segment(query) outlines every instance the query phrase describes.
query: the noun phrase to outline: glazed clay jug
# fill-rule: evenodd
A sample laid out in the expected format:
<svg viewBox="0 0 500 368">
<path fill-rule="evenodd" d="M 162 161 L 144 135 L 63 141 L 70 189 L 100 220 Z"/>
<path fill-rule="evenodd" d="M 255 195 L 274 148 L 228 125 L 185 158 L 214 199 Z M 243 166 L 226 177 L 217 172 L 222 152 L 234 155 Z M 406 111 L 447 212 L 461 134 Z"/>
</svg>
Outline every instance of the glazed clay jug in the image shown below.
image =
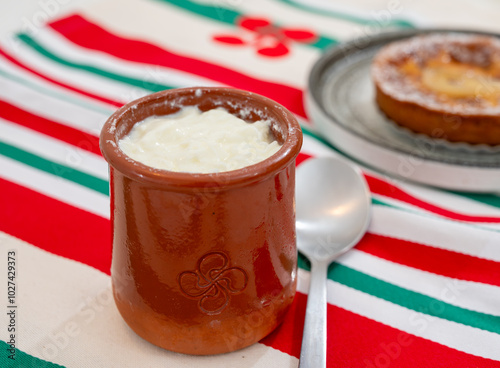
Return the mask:
<svg viewBox="0 0 500 368">
<path fill-rule="evenodd" d="M 110 117 L 103 127 L 100 139 L 101 149 L 110 167 L 111 218 L 113 230 L 112 284 L 115 302 L 124 320 L 138 335 L 156 345 L 172 351 L 198 355 L 224 353 L 251 345 L 266 336 L 278 326 L 291 304 L 296 290 L 297 256 L 295 232 L 294 189 L 295 159 L 302 145 L 302 133 L 294 116 L 282 106 L 262 96 L 234 89 L 201 87 L 169 90 L 152 94 L 125 105 Z M 129 133 L 134 124 L 151 116 L 161 116 L 176 113 L 185 106 L 196 106 L 203 111 L 220 107 L 250 123 L 262 119 L 270 121 L 273 135 L 282 146 L 274 155 L 256 164 L 232 171 L 207 174 L 175 172 L 152 168 L 129 158 L 118 147 L 119 140 Z"/>
</svg>

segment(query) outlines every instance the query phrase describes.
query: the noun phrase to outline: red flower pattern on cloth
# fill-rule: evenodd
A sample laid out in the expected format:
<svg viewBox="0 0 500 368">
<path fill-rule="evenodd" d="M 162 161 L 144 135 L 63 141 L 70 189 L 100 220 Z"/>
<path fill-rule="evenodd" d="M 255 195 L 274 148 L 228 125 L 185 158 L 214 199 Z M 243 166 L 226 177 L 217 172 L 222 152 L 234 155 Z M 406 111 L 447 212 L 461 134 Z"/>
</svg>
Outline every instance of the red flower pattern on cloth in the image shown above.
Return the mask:
<svg viewBox="0 0 500 368">
<path fill-rule="evenodd" d="M 258 54 L 270 57 L 279 57 L 290 53 L 290 46 L 293 42 L 308 43 L 312 43 L 317 39 L 317 35 L 312 31 L 304 29 L 299 29 L 275 26 L 268 20 L 264 18 L 246 17 L 242 17 L 237 22 L 238 26 L 247 31 L 251 31 L 251 34 L 233 35 L 216 35 L 212 37 L 215 41 L 229 45 L 238 46 L 250 45 L 255 48 Z"/>
</svg>

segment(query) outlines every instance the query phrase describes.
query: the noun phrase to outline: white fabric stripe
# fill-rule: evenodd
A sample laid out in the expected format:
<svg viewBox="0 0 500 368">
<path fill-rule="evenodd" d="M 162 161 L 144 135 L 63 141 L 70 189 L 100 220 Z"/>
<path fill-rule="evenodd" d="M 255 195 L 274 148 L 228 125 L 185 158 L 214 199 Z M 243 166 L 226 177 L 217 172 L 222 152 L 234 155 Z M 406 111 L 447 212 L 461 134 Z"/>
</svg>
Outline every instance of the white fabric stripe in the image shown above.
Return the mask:
<svg viewBox="0 0 500 368">
<path fill-rule="evenodd" d="M 382 7 L 367 14 L 354 11 L 351 3 L 343 3 L 328 1 L 321 1 L 322 7 L 316 7 L 318 13 L 309 13 L 278 1 L 255 0 L 246 2 L 244 1 L 238 3 L 238 7 L 242 12 L 250 14 L 259 14 L 259 9 L 265 8 L 268 14 L 273 14 L 273 20 L 280 23 L 283 27 L 294 28 L 302 28 L 309 29 L 314 23 L 314 29 L 324 35 L 341 41 L 347 39 L 358 37 L 367 37 L 385 29 L 388 22 L 386 14 L 390 14 L 391 21 L 393 18 L 401 19 L 400 14 L 392 14 L 387 10 L 380 10 L 384 8 Z M 354 15 L 372 22 L 369 26 L 342 19 L 341 17 L 333 17 L 328 15 L 328 11 L 333 12 L 343 13 L 347 15 Z M 306 0 L 304 6 L 314 9 L 310 4 L 311 0 Z M 398 8 L 403 8 L 402 4 L 398 3 Z M 288 21 L 291 19 L 295 20 L 293 24 Z"/>
<path fill-rule="evenodd" d="M 7 43 L 3 42 L 1 46 L 20 61 L 31 68 L 49 77 L 58 81 L 96 95 L 118 102 L 124 103 L 136 97 L 146 95 L 149 91 L 120 82 L 116 81 L 82 70 L 66 66 L 53 61 L 41 55 L 21 42 L 16 49 L 11 49 Z"/>
<path fill-rule="evenodd" d="M 14 78 L 23 80 L 25 84 L 30 87 L 35 86 L 33 89 L 40 89 L 50 91 L 49 95 L 56 96 L 60 99 L 76 104 L 80 105 L 91 110 L 104 113 L 113 112 L 117 107 L 101 101 L 91 98 L 57 85 L 43 79 L 15 65 L 6 59 L 0 56 L 0 68 L 5 72 L 9 74 Z"/>
<path fill-rule="evenodd" d="M 333 150 L 318 140 L 304 133 L 303 138 L 303 143 L 302 147 L 301 152 L 309 155 L 315 157 L 332 156 L 345 159 L 349 161 L 349 159 Z"/>
<path fill-rule="evenodd" d="M 6 260 L 6 250 L 16 250 L 16 274 L 18 315 L 18 332 L 17 347 L 29 354 L 33 354 L 33 348 L 37 342 L 45 338 L 52 329 L 70 318 L 102 290 L 109 287 L 109 277 L 96 269 L 68 259 L 49 253 L 0 231 L 0 248 Z M 6 289 L 7 283 L 3 282 L 0 287 L 2 295 L 7 295 Z M 1 329 L 2 338 L 7 329 Z M 6 313 L 1 313 L 2 318 L 6 318 Z M 2 327 L 8 325 L 2 323 Z"/>
<path fill-rule="evenodd" d="M 407 2 L 403 12 L 410 12 L 422 19 L 422 26 L 430 27 L 435 26 L 451 29 L 465 29 L 478 30 L 480 29 L 491 32 L 500 32 L 500 27 L 498 20 L 498 16 L 500 9 L 498 2 L 491 2 L 477 3 L 478 7 L 468 6 L 473 3 L 467 0 L 458 2 L 424 0 L 416 2 L 411 1 Z M 466 11 L 450 12 L 450 6 L 459 6 Z M 387 3 L 380 1 L 381 7 L 388 7 Z"/>
<path fill-rule="evenodd" d="M 500 12 L 500 5 L 496 2 L 482 2 L 476 7 L 470 7 L 471 1 L 461 1 L 457 3 L 442 1 L 437 2 L 433 0 L 388 2 L 384 0 L 377 0 L 365 1 L 355 0 L 348 2 L 340 2 L 324 0 L 292 0 L 293 2 L 317 9 L 319 12 L 338 11 L 359 16 L 375 22 L 381 25 L 387 23 L 389 19 L 400 18 L 409 19 L 418 26 L 423 28 L 436 26 L 451 29 L 481 29 L 492 32 L 500 32 L 500 27 L 497 16 Z M 364 33 L 360 36 L 365 36 L 379 30 L 378 26 L 373 27 L 363 27 Z M 450 6 L 460 6 L 467 11 L 449 12 Z"/>
<path fill-rule="evenodd" d="M 296 368 L 298 362 L 296 358 L 259 343 L 234 353 L 212 356 L 191 356 L 173 353 L 156 347 L 134 334 L 122 320 L 114 304 L 110 287 L 110 277 L 88 266 L 53 255 L 10 236 L 0 232 L 0 244 L 2 249 L 15 250 L 17 254 L 19 295 L 17 299 L 22 318 L 19 322 L 19 330 L 18 348 L 34 356 L 69 367 L 80 366 L 82 356 L 92 357 L 92 367 L 158 367 L 167 365 L 171 367 L 188 368 L 199 366 L 211 368 L 246 366 L 251 367 L 268 367 L 271 360 L 275 368 Z M 2 283 L 0 290 L 6 296 L 6 283 Z M 3 341 L 9 341 L 4 336 L 7 329 L 0 331 Z M 7 321 L 7 313 L 2 313 L 1 321 Z M 36 274 L 26 270 L 37 270 Z"/>
<path fill-rule="evenodd" d="M 429 316 L 397 305 L 330 280 L 327 280 L 327 287 L 328 303 L 413 335 L 444 345 L 469 354 L 491 359 L 500 360 L 500 335 L 436 317 Z M 299 269 L 298 291 L 307 294 L 310 276 L 309 272 Z M 439 308 L 431 305 L 430 308 Z M 390 343 L 388 340 L 383 343 Z M 375 357 L 365 357 L 369 359 Z"/>
<path fill-rule="evenodd" d="M 148 85 L 155 83 L 169 85 L 173 87 L 208 86 L 221 85 L 211 80 L 188 73 L 160 66 L 131 62 L 100 52 L 83 48 L 69 41 L 49 27 L 45 27 L 40 29 L 35 38 L 43 47 L 64 59 L 73 62 L 92 66 L 118 74 L 138 79 L 144 81 L 144 88 L 149 90 Z"/>
<path fill-rule="evenodd" d="M 86 320 L 77 314 L 73 317 L 50 332 L 47 337 L 38 343 L 34 352 L 41 357 L 68 367 L 78 367 L 81 363 L 82 356 L 92 356 L 92 367 L 100 368 L 119 367 L 129 368 L 146 367 L 166 367 L 185 368 L 202 367 L 206 368 L 237 367 L 268 368 L 271 361 L 274 368 L 297 368 L 298 359 L 285 353 L 259 343 L 235 352 L 212 356 L 197 356 L 180 354 L 164 350 L 151 344 L 138 336 L 128 327 L 122 319 L 113 301 L 107 302 L 111 297 L 111 289 L 102 291 L 90 306 L 84 306 L 86 313 L 93 305 L 100 309 L 95 311 L 90 309 L 93 313 Z M 77 336 L 73 337 L 63 349 L 55 349 L 49 350 L 51 340 L 50 335 L 61 334 L 71 323 L 76 323 L 79 328 Z M 100 303 L 98 298 L 106 300 Z"/>
<path fill-rule="evenodd" d="M 295 3 L 298 6 L 302 6 L 306 9 L 310 9 L 310 11 L 315 11 L 319 14 L 313 13 L 316 20 L 316 16 L 320 16 L 323 11 L 326 15 L 330 12 L 336 12 L 354 16 L 365 20 L 374 22 L 376 19 L 371 11 L 376 10 L 383 9 L 387 4 L 380 0 L 368 1 L 353 1 L 349 3 L 341 3 L 322 0 L 290 0 L 291 3 Z"/>
<path fill-rule="evenodd" d="M 381 201 L 385 203 L 409 212 L 416 213 L 426 216 L 434 216 L 440 218 L 448 218 L 441 215 L 421 208 L 421 207 L 416 206 L 403 201 L 398 200 L 387 196 L 374 193 L 372 193 L 372 197 Z M 383 179 L 388 181 L 388 178 Z"/>
<path fill-rule="evenodd" d="M 305 87 L 309 68 L 320 54 L 320 50 L 307 46 L 303 46 L 296 43 L 292 45 L 292 57 L 262 57 L 257 54 L 255 46 L 249 44 L 239 47 L 218 43 L 211 39 L 211 35 L 235 35 L 253 39 L 254 33 L 237 27 L 203 17 L 198 17 L 169 4 L 152 1 L 130 0 L 122 0 L 121 5 L 121 12 L 116 12 L 115 5 L 111 2 L 100 2 L 84 8 L 82 14 L 93 22 L 102 25 L 111 32 L 126 38 L 147 40 L 152 43 L 170 50 L 176 53 L 234 69 L 245 74 L 267 81 L 281 83 L 301 88 Z M 179 32 L 179 28 L 184 29 L 192 28 L 197 30 L 193 32 Z M 136 12 L 137 8 L 141 8 L 141 17 L 137 17 Z M 164 37 L 164 34 L 175 34 L 177 37 Z"/>
<path fill-rule="evenodd" d="M 89 174 L 105 180 L 109 180 L 108 173 L 108 166 L 105 160 L 100 156 L 91 153 L 82 149 L 18 125 L 0 118 L 0 129 L 2 133 L 0 140 L 4 142 L 17 147 L 53 162 L 61 164 Z"/>
<path fill-rule="evenodd" d="M 498 307 L 500 304 L 500 288 L 496 286 L 461 280 L 443 276 L 423 271 L 388 261 L 363 252 L 355 249 L 352 249 L 336 261 L 355 270 L 356 270 L 400 287 L 406 289 L 425 295 L 462 308 L 492 315 L 500 316 L 500 311 Z"/>
<path fill-rule="evenodd" d="M 95 136 L 99 136 L 101 128 L 108 116 L 56 98 L 20 84 L 0 75 L 0 99 L 31 113 L 80 130 Z"/>
<path fill-rule="evenodd" d="M 397 238 L 474 256 L 495 261 L 500 262 L 500 233 L 484 229 L 474 226 L 466 226 L 462 223 L 440 218 L 421 215 L 384 206 L 372 206 L 373 215 L 369 228 L 369 232 L 377 234 Z"/>
<path fill-rule="evenodd" d="M 451 220 L 445 216 L 419 207 L 400 200 L 395 199 L 382 195 L 376 194 L 372 194 L 373 197 L 387 204 L 401 209 L 401 210 L 428 217 L 434 217 L 442 219 L 446 219 Z M 466 221 L 462 221 L 453 219 L 452 221 L 455 221 L 459 223 L 466 224 L 469 226 L 476 227 L 487 230 L 496 231 L 500 230 L 500 222 L 494 223 L 490 223 Z M 431 204 L 435 203 L 429 202 Z M 463 214 L 467 215 L 466 213 Z"/>
<path fill-rule="evenodd" d="M 408 182 L 396 180 L 394 180 L 394 184 L 415 197 L 449 210 L 470 215 L 485 216 L 491 216 L 500 217 L 500 208 L 496 207 L 460 196 L 446 191 L 413 184 Z"/>
<path fill-rule="evenodd" d="M 92 190 L 64 179 L 33 168 L 1 155 L 0 156 L 0 177 L 43 194 L 99 216 L 106 218 L 110 217 L 109 197 L 101 193 Z"/>
</svg>

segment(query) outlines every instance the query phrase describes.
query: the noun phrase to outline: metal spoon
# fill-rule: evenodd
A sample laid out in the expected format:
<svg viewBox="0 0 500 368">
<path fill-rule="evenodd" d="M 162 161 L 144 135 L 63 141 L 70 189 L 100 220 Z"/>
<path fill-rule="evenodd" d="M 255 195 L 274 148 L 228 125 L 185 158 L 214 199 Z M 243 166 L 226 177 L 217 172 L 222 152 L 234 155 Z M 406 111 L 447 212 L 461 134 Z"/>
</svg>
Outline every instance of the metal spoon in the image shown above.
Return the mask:
<svg viewBox="0 0 500 368">
<path fill-rule="evenodd" d="M 297 168 L 296 183 L 297 242 L 299 250 L 310 260 L 311 265 L 310 282 L 299 367 L 304 368 L 319 368 L 326 367 L 326 317 L 327 295 L 326 290 L 327 272 L 329 264 L 356 244 L 364 234 L 369 224 L 371 200 L 369 190 L 359 168 L 342 159 L 333 157 L 309 159 Z"/>
</svg>

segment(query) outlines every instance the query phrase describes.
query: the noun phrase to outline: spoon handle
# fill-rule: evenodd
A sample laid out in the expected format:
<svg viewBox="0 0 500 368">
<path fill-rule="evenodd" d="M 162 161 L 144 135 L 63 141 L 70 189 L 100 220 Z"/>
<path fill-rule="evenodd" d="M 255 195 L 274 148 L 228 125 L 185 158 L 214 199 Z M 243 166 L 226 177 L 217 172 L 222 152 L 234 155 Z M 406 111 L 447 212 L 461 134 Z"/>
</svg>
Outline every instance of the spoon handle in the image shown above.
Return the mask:
<svg viewBox="0 0 500 368">
<path fill-rule="evenodd" d="M 299 368 L 322 368 L 326 367 L 326 320 L 327 298 L 326 285 L 328 262 L 324 262 L 311 260 L 310 284 L 307 302 L 305 321 L 300 358 L 299 364 Z"/>
</svg>

